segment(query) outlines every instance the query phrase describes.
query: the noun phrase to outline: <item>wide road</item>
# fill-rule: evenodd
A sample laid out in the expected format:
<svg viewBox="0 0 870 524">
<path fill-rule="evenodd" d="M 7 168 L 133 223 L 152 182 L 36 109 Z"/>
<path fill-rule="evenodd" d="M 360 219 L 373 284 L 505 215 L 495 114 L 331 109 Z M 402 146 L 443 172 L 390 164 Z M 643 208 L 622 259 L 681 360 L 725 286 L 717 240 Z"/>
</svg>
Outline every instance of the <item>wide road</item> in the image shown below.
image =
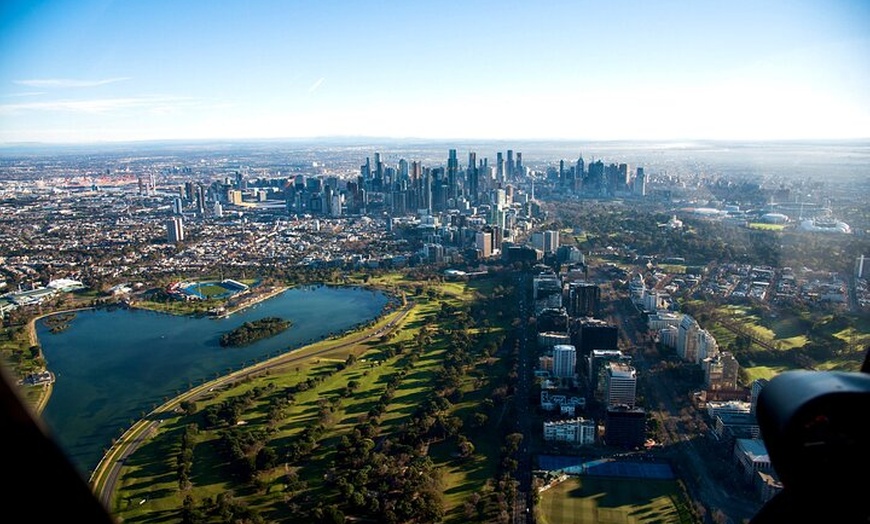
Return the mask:
<svg viewBox="0 0 870 524">
<path fill-rule="evenodd" d="M 266 370 L 323 355 L 385 335 L 397 329 L 415 305 L 410 301 L 384 325 L 338 343 L 315 350 L 308 350 L 302 348 L 254 365 L 193 388 L 163 404 L 132 425 L 112 446 L 103 457 L 91 476 L 90 483 L 97 497 L 111 513 L 112 500 L 124 461 L 154 433 L 163 419 L 170 417 L 182 402 L 196 400 L 212 390 L 249 376 L 259 374 Z"/>
<path fill-rule="evenodd" d="M 528 347 L 528 306 L 526 298 L 532 285 L 525 274 L 519 274 L 516 279 L 515 289 L 518 299 L 519 317 L 522 321 L 517 331 L 517 338 L 519 345 L 517 382 L 513 397 L 517 416 L 517 424 L 516 429 L 523 437 L 520 447 L 517 451 L 516 457 L 518 463 L 515 477 L 518 483 L 516 497 L 514 503 L 512 520 L 514 524 L 525 524 L 530 523 L 533 517 L 530 509 L 532 505 L 532 473 L 533 467 L 530 451 L 533 430 L 531 423 L 533 416 L 529 399 L 533 383 L 534 356 Z"/>
</svg>

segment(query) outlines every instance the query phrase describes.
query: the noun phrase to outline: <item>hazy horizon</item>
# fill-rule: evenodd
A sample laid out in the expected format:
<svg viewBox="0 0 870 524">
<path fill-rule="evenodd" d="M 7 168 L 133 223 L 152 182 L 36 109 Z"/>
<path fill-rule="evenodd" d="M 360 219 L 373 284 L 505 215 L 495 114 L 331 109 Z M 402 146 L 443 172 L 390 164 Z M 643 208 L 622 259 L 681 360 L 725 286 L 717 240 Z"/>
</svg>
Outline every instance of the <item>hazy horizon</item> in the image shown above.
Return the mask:
<svg viewBox="0 0 870 524">
<path fill-rule="evenodd" d="M 599 160 L 609 163 L 627 163 L 634 167 L 643 167 L 649 175 L 702 176 L 724 176 L 735 179 L 763 179 L 771 181 L 802 178 L 838 183 L 853 183 L 852 190 L 865 191 L 870 160 L 870 140 L 718 141 L 713 140 L 673 141 L 484 140 L 410 139 L 363 137 L 327 137 L 323 138 L 273 139 L 168 140 L 79 144 L 0 144 L 0 180 L 6 175 L 5 165 L 52 158 L 75 165 L 89 165 L 124 170 L 150 157 L 192 166 L 202 162 L 269 171 L 279 176 L 286 162 L 316 162 L 325 174 L 348 176 L 358 172 L 359 166 L 377 152 L 386 164 L 397 164 L 400 159 L 419 161 L 428 166 L 446 165 L 449 149 L 456 149 L 462 167 L 467 159 L 467 153 L 474 151 L 480 161 L 487 158 L 494 162 L 497 153 L 509 150 L 521 153 L 528 168 L 540 170 L 564 160 L 572 165 L 581 156 L 588 163 Z"/>
</svg>

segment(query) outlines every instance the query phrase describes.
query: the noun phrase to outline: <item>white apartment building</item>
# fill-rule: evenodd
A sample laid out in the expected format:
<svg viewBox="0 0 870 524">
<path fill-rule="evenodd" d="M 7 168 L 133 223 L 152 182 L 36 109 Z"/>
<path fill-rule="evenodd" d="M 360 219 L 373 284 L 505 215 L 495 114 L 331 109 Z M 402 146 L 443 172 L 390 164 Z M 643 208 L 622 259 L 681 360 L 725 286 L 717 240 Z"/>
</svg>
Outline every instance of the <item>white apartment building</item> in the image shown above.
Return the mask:
<svg viewBox="0 0 870 524">
<path fill-rule="evenodd" d="M 574 376 L 576 372 L 576 348 L 572 345 L 559 344 L 553 347 L 553 376 L 560 378 L 570 378 Z"/>
<path fill-rule="evenodd" d="M 543 426 L 544 440 L 549 441 L 569 442 L 584 445 L 595 443 L 597 431 L 597 426 L 593 420 L 588 420 L 581 417 L 573 419 L 558 421 L 544 422 Z"/>
<path fill-rule="evenodd" d="M 635 368 L 628 364 L 620 362 L 610 362 L 607 369 L 605 387 L 605 396 L 607 406 L 626 405 L 630 407 L 634 407 L 636 396 L 637 377 Z"/>
</svg>

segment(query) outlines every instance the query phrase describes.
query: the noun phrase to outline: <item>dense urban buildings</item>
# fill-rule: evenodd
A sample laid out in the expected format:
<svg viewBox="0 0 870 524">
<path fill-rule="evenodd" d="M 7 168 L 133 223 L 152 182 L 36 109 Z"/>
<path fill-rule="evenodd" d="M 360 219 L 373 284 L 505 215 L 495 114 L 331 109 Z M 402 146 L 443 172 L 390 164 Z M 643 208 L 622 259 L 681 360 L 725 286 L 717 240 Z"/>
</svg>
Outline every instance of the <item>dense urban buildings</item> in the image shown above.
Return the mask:
<svg viewBox="0 0 870 524">
<path fill-rule="evenodd" d="M 767 462 L 752 408 L 764 381 L 748 383 L 740 362 L 749 346 L 781 349 L 754 333 L 719 319 L 715 306 L 785 315 L 796 306 L 811 314 L 864 311 L 870 303 L 864 249 L 867 224 L 861 221 L 860 180 L 822 190 L 803 179 L 703 176 L 690 169 L 640 165 L 644 161 L 546 157 L 528 149 L 433 148 L 301 151 L 278 155 L 259 151 L 171 153 L 61 154 L 37 161 L 26 155 L 2 158 L 0 186 L 0 232 L 6 240 L 0 255 L 0 315 L 8 318 L 82 287 L 117 301 L 145 285 L 161 284 L 171 298 L 188 275 L 217 274 L 230 286 L 238 275 L 285 276 L 298 269 L 336 277 L 346 273 L 427 267 L 450 279 L 465 279 L 492 271 L 517 271 L 529 300 L 526 316 L 515 323 L 528 331 L 534 439 L 579 453 L 612 448 L 640 453 L 681 432 L 707 432 L 765 497 L 776 491 L 777 481 Z M 670 370 L 693 387 L 685 395 L 705 420 L 672 429 L 673 419 L 651 424 L 659 405 L 649 405 L 650 385 Z M 801 252 L 801 265 L 776 263 L 786 258 L 782 252 L 764 255 L 763 247 L 786 233 L 822 246 L 826 239 L 855 239 L 847 248 L 836 246 L 842 272 L 822 265 L 814 254 Z M 840 203 L 853 225 L 841 228 L 828 207 L 796 200 L 809 192 Z M 862 333 L 843 325 L 840 352 Z M 807 324 L 786 343 L 796 345 L 815 334 Z M 744 237 L 755 251 L 732 252 Z M 29 382 L 41 383 L 47 378 L 35 373 Z"/>
</svg>

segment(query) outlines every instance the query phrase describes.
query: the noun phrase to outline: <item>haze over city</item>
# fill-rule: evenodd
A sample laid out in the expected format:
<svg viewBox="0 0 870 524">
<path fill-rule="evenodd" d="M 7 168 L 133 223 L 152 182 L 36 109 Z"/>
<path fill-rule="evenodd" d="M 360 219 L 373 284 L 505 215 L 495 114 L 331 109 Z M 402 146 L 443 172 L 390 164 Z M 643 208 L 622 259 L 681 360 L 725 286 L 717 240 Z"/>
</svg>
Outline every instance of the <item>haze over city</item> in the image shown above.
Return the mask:
<svg viewBox="0 0 870 524">
<path fill-rule="evenodd" d="M 85 0 L 49 2 L 4 1 L 0 18 L 0 145 L 26 142 L 73 143 L 156 140 L 292 138 L 344 136 L 489 139 L 662 140 L 707 139 L 849 139 L 870 137 L 870 3 L 856 1 L 748 2 L 491 2 L 253 2 L 233 3 L 151 1 L 136 3 Z"/>
</svg>

